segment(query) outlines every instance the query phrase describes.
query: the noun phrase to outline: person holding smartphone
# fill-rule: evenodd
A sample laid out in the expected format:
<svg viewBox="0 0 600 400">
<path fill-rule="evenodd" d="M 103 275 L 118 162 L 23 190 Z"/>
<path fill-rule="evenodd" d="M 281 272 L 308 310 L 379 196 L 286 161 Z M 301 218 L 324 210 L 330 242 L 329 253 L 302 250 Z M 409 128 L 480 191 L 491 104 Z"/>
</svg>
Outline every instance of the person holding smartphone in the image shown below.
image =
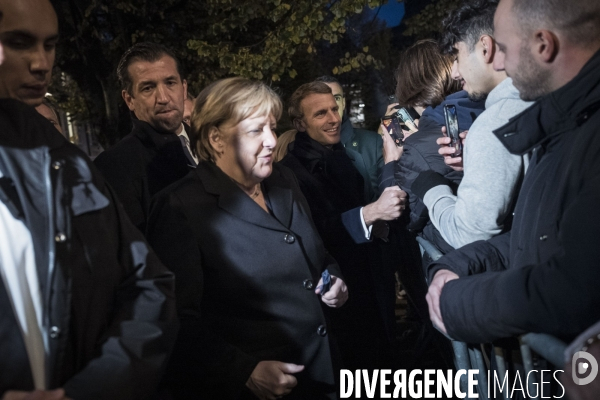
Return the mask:
<svg viewBox="0 0 600 400">
<path fill-rule="evenodd" d="M 444 21 L 444 35 L 440 42 L 442 53 L 454 60 L 451 71 L 451 77 L 460 83 L 471 101 L 485 101 L 485 110 L 470 127 L 463 151 L 464 174 L 459 186 L 435 170 L 422 171 L 409 182 L 404 181 L 404 189 L 420 198 L 427 209 L 430 220 L 445 242 L 450 245 L 449 250 L 461 247 L 478 240 L 487 240 L 509 229 L 512 221 L 512 213 L 527 161 L 527 155 L 513 155 L 503 146 L 493 132 L 532 104 L 519 98 L 519 93 L 504 71 L 494 70 L 494 61 L 498 54 L 494 37 L 493 15 L 498 3 L 494 1 L 472 0 L 464 3 Z M 456 155 L 456 149 L 447 147 L 447 142 L 439 152 L 445 156 Z M 459 113 L 459 129 L 463 131 L 467 128 L 462 124 Z M 395 176 L 404 177 L 407 172 L 401 171 Z M 443 135 L 439 131 L 437 139 Z"/>
<path fill-rule="evenodd" d="M 453 58 L 441 54 L 436 41 L 428 39 L 417 42 L 404 52 L 397 70 L 397 82 L 396 95 L 389 98 L 399 101 L 388 106 L 387 114 L 399 114 L 399 118 L 405 118 L 401 107 L 414 109 L 421 117 L 415 121 L 414 129 L 403 130 L 404 136 L 403 147 L 398 147 L 393 143 L 387 129 L 383 137 L 385 161 L 384 171 L 382 175 L 381 188 L 395 183 L 408 190 L 410 214 L 409 229 L 431 241 L 443 252 L 451 251 L 452 247 L 446 243 L 429 219 L 427 208 L 421 199 L 410 191 L 411 184 L 422 171 L 435 171 L 448 179 L 456 189 L 464 174 L 455 171 L 444 163 L 443 159 L 438 153 L 438 147 L 435 140 L 442 135 L 440 129 L 445 125 L 444 106 L 451 105 L 455 107 L 458 125 L 464 129 L 468 129 L 474 120 L 484 109 L 484 101 L 470 101 L 465 91 L 454 93 L 460 89 L 459 84 L 451 77 Z M 407 120 L 403 126 L 411 128 L 411 121 Z"/>
</svg>

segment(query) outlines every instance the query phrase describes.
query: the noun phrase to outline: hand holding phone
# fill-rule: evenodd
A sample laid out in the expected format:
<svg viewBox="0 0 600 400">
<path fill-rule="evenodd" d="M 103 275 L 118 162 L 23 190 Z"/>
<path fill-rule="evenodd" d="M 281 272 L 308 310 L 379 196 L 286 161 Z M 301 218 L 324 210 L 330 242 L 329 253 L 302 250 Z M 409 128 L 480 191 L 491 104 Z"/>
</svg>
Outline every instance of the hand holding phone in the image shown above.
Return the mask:
<svg viewBox="0 0 600 400">
<path fill-rule="evenodd" d="M 457 157 L 462 155 L 463 148 L 461 139 L 459 136 L 459 128 L 456 108 L 453 104 L 448 104 L 444 106 L 444 111 L 446 126 L 446 133 L 450 140 L 450 144 L 447 146 L 454 148 L 454 152 L 451 157 Z"/>
<path fill-rule="evenodd" d="M 322 285 L 321 285 L 316 289 L 321 289 L 320 294 L 321 296 L 328 292 L 330 289 L 332 284 L 331 280 L 331 276 L 328 270 L 329 269 L 325 269 L 321 275 L 322 279 Z"/>
<path fill-rule="evenodd" d="M 396 115 L 392 115 L 382 118 L 381 122 L 385 129 L 392 138 L 397 147 L 403 147 L 404 134 L 401 126 Z"/>
</svg>

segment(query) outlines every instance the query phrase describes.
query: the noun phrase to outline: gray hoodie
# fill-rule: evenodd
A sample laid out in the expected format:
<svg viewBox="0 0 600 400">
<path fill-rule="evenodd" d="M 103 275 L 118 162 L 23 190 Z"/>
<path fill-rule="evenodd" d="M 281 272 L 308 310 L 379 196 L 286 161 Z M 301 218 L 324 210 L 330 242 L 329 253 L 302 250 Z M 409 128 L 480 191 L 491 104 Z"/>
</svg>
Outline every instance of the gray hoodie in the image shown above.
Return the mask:
<svg viewBox="0 0 600 400">
<path fill-rule="evenodd" d="M 486 109 L 475 121 L 471 127 L 465 141 L 463 158 L 464 170 L 464 177 L 455 196 L 449 187 L 444 185 L 435 186 L 426 193 L 423 200 L 429 211 L 429 215 L 434 225 L 439 231 L 446 242 L 456 249 L 478 240 L 486 240 L 500 233 L 503 229 L 506 218 L 510 212 L 526 167 L 527 159 L 510 153 L 492 132 L 506 123 L 533 103 L 521 100 L 518 91 L 513 85 L 511 79 L 507 78 L 490 92 L 486 101 Z"/>
</svg>

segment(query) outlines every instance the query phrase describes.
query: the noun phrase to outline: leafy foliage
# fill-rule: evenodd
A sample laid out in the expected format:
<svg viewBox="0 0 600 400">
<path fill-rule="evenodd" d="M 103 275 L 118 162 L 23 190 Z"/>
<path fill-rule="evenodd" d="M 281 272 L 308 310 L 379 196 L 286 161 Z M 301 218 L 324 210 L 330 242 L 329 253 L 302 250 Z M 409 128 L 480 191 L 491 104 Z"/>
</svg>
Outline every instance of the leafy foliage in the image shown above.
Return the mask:
<svg viewBox="0 0 600 400">
<path fill-rule="evenodd" d="M 447 16 L 449 12 L 457 8 L 461 1 L 462 0 L 438 0 L 435 2 L 427 5 L 417 14 L 405 20 L 405 24 L 406 28 L 403 34 L 407 36 L 413 36 L 417 39 L 432 37 L 441 32 L 441 21 Z"/>
<path fill-rule="evenodd" d="M 159 2 L 148 0 L 52 0 L 57 12 L 61 29 L 61 41 L 57 55 L 57 67 L 71 78 L 68 87 L 56 80 L 51 90 L 65 94 L 70 90 L 79 97 L 57 96 L 62 106 L 77 116 L 94 118 L 102 128 L 104 143 L 112 144 L 129 131 L 128 115 L 123 108 L 115 71 L 122 53 L 133 44 L 140 41 L 153 41 L 161 43 L 174 50 L 183 64 L 192 91 L 197 93 L 208 84 L 220 78 L 236 75 L 262 80 L 270 84 L 285 85 L 306 75 L 297 68 L 312 68 L 308 64 L 325 56 L 347 36 L 350 17 L 363 12 L 366 7 L 377 7 L 387 0 L 257 0 L 163 0 Z M 367 47 L 357 43 L 339 59 L 339 65 L 330 68 L 328 73 L 339 74 L 381 65 Z"/>
</svg>

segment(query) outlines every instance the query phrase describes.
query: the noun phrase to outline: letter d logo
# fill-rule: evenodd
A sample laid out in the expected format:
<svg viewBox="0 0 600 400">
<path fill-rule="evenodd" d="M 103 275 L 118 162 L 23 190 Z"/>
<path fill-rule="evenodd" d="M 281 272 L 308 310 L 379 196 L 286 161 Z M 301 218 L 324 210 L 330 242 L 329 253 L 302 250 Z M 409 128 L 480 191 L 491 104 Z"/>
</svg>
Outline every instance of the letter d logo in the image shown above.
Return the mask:
<svg viewBox="0 0 600 400">
<path fill-rule="evenodd" d="M 574 383 L 578 385 L 586 385 L 590 383 L 595 379 L 598 374 L 598 363 L 594 357 L 590 354 L 583 351 L 579 351 L 573 355 L 572 362 L 572 375 Z M 590 373 L 587 377 L 583 378 L 577 377 L 584 374 L 591 368 Z M 578 365 L 577 360 L 584 359 L 588 362 L 582 362 Z"/>
</svg>

